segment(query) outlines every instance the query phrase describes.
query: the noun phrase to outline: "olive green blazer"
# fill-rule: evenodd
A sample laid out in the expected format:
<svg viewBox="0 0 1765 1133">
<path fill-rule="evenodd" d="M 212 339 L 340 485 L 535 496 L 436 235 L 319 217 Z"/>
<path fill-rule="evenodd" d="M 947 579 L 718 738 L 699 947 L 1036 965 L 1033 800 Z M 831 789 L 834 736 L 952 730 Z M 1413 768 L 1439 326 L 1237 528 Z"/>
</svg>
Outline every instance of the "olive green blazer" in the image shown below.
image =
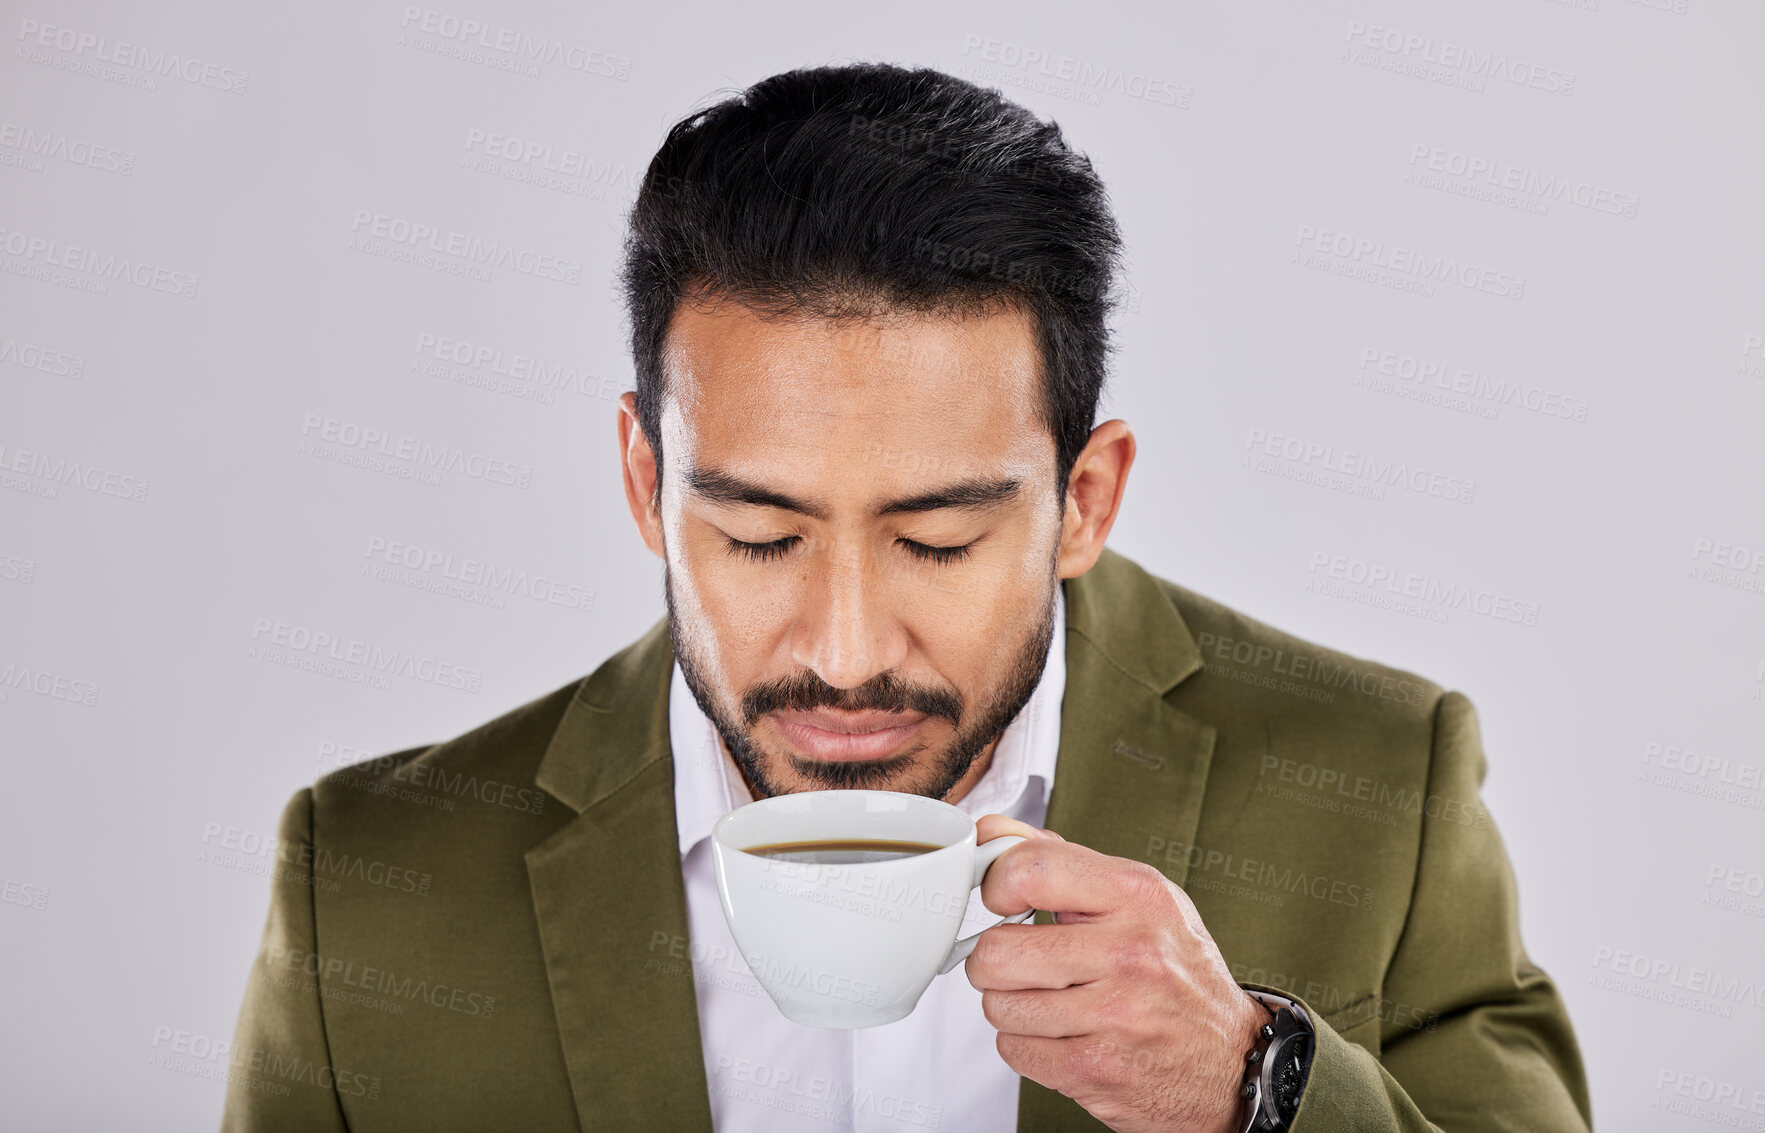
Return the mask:
<svg viewBox="0 0 1765 1133">
<path fill-rule="evenodd" d="M 1153 575 L 1109 550 L 1087 575 L 1065 582 L 1067 680 L 1047 827 L 1103 853 L 1152 862 L 1189 894 L 1239 981 L 1301 1000 L 1317 1024 L 1317 1051 L 1295 1127 L 1298 1133 L 1451 1130 L 1585 1131 L 1592 1118 L 1580 1053 L 1560 993 L 1521 945 L 1514 873 L 1478 794 L 1487 769 L 1471 702 L 1421 678 L 1306 643 Z M 592 673 L 451 740 L 335 771 L 296 793 L 281 818 L 268 918 L 232 1043 L 225 1130 L 710 1130 L 711 1124 L 676 826 L 667 710 L 673 648 L 665 619 Z M 1017 1128 L 1030 1132 L 1105 1128 L 1068 1097 L 1023 1079 Z"/>
</svg>

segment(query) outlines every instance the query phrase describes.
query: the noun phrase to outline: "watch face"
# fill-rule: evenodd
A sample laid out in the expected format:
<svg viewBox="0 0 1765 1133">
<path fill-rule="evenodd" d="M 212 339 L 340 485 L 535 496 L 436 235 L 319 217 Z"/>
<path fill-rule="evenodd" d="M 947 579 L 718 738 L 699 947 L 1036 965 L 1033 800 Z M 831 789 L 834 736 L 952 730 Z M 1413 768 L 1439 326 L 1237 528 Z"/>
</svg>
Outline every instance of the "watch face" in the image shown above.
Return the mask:
<svg viewBox="0 0 1765 1133">
<path fill-rule="evenodd" d="M 1290 1122 L 1297 1111 L 1307 1073 L 1311 1048 L 1311 1036 L 1303 1033 L 1293 1034 L 1275 1053 L 1271 1067 L 1271 1084 L 1276 1109 L 1283 1122 Z"/>
</svg>

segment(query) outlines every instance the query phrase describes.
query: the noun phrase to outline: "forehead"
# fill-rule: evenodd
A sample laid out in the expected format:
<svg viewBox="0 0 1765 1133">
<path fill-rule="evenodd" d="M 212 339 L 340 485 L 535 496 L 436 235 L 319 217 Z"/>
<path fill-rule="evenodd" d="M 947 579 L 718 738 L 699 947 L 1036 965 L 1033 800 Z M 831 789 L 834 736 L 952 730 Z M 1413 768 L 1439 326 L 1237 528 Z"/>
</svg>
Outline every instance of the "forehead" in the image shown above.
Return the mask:
<svg viewBox="0 0 1765 1133">
<path fill-rule="evenodd" d="M 868 320 L 763 317 L 729 300 L 710 305 L 682 303 L 671 324 L 664 358 L 670 395 L 661 415 L 664 454 L 682 453 L 692 464 L 803 486 L 826 482 L 869 483 L 877 492 L 905 481 L 923 485 L 976 474 L 1019 474 L 1032 483 L 1042 463 L 1053 464 L 1055 442 L 1041 418 L 1040 359 L 1033 318 L 1012 308 L 949 316 L 894 313 Z"/>
</svg>

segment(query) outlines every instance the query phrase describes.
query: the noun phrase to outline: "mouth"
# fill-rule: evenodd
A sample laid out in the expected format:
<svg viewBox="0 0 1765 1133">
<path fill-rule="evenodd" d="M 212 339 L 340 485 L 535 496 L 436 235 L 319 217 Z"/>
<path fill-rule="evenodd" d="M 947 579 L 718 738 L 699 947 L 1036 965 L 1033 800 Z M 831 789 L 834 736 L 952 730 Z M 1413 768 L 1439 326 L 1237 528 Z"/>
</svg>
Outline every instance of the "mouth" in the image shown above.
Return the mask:
<svg viewBox="0 0 1765 1133">
<path fill-rule="evenodd" d="M 842 712 L 822 708 L 809 711 L 778 711 L 769 715 L 793 747 L 810 758 L 829 761 L 852 761 L 878 759 L 892 754 L 916 734 L 928 719 L 924 713 Z"/>
</svg>

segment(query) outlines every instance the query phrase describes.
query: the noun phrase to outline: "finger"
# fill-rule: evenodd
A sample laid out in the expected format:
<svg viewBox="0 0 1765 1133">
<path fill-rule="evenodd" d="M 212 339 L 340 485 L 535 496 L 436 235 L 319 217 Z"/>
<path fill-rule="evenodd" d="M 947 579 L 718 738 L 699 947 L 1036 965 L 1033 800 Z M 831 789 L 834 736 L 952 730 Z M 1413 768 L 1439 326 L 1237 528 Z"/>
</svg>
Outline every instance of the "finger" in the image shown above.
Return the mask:
<svg viewBox="0 0 1765 1133">
<path fill-rule="evenodd" d="M 1112 930 L 1090 923 L 1064 925 L 999 924 L 982 932 L 965 964 L 965 973 L 973 986 L 981 990 L 1058 989 L 1088 983 L 1108 975 L 1112 969 Z"/>
<path fill-rule="evenodd" d="M 977 819 L 977 843 L 985 843 L 1001 836 L 1015 835 L 1030 839 L 1034 839 L 1045 834 L 1041 829 L 1024 822 L 999 814 L 986 814 Z"/>
<path fill-rule="evenodd" d="M 1100 1029 L 1099 1012 L 1109 994 L 1096 985 L 1089 984 L 1057 990 L 1038 989 L 1010 990 L 989 989 L 982 992 L 982 1011 L 989 1023 L 1002 1033 L 1045 1038 L 1076 1037 L 1095 1033 Z"/>
<path fill-rule="evenodd" d="M 1053 839 L 1037 838 L 1008 850 L 987 871 L 980 890 L 985 907 L 1004 916 L 1032 909 L 1105 915 L 1163 893 L 1170 883 L 1151 865 L 1103 854 L 1082 845 Z"/>
<path fill-rule="evenodd" d="M 1055 1038 L 999 1032 L 995 1044 L 1002 1059 L 1017 1074 L 1075 1098 L 1116 1089 L 1137 1081 L 1169 1079 L 1179 1067 L 1170 1054 L 1132 1046 L 1122 1041 L 1095 1034 Z"/>
</svg>

